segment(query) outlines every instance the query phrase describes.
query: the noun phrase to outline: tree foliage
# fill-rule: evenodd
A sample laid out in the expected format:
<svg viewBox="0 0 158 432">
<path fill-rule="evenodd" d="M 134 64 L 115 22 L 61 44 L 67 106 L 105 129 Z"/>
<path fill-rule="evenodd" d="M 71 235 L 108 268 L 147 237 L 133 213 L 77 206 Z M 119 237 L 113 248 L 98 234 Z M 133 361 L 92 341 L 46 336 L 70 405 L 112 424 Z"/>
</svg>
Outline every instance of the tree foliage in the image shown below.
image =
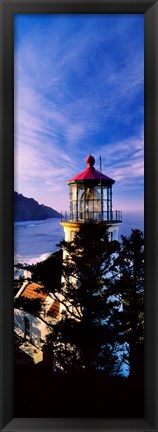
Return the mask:
<svg viewBox="0 0 158 432">
<path fill-rule="evenodd" d="M 143 234 L 140 230 L 136 229 L 131 231 L 129 238 L 122 236 L 122 241 L 120 244 L 119 253 L 117 258 L 117 262 L 120 274 L 118 279 L 113 288 L 114 294 L 121 293 L 122 305 L 123 306 L 122 311 L 119 315 L 119 319 L 121 324 L 121 330 L 119 336 L 119 341 L 128 344 L 127 355 L 123 354 L 123 360 L 129 364 L 130 368 L 130 376 L 132 380 L 143 379 L 144 338 L 144 241 Z"/>
<path fill-rule="evenodd" d="M 23 296 L 21 297 L 19 297 L 15 298 L 14 303 L 14 308 L 18 309 L 22 309 L 29 313 L 33 314 L 34 315 L 38 315 L 39 312 L 42 311 L 43 305 L 42 298 L 30 298 Z"/>
<path fill-rule="evenodd" d="M 111 284 L 111 280 L 117 276 L 117 270 L 115 266 L 115 255 L 117 254 L 119 245 L 117 241 L 109 242 L 107 228 L 102 224 L 89 223 L 82 226 L 79 232 L 76 233 L 73 241 L 69 242 L 61 241 L 60 246 L 63 250 L 64 257 L 62 267 L 62 273 L 63 281 L 61 285 L 60 292 L 55 288 L 53 293 L 56 299 L 60 301 L 64 308 L 61 320 L 55 326 L 53 334 L 49 338 L 48 345 L 52 347 L 56 364 L 62 365 L 62 368 L 67 371 L 73 368 L 83 368 L 89 371 L 98 368 L 103 368 L 110 373 L 117 367 L 117 358 L 116 354 L 117 348 L 117 326 L 113 319 L 115 310 L 117 310 L 120 304 L 119 298 L 112 297 Z"/>
<path fill-rule="evenodd" d="M 64 309 L 60 320 L 53 325 L 45 344 L 44 362 L 39 365 L 40 370 L 36 378 L 37 365 L 30 376 L 30 369 L 25 384 L 29 389 L 30 413 L 37 413 L 37 416 L 44 412 L 47 418 L 52 415 L 52 407 L 57 416 L 70 417 L 72 412 L 77 417 L 82 416 L 129 417 L 143 417 L 143 361 L 144 323 L 144 243 L 143 234 L 138 230 L 132 230 L 131 235 L 127 238 L 123 235 L 121 243 L 114 241 L 109 241 L 107 229 L 101 224 L 84 224 L 72 242 L 60 242 L 60 253 L 49 257 L 46 261 L 35 267 L 34 280 L 42 282 L 46 288 L 46 292 L 52 292 L 54 298 L 60 302 Z M 22 302 L 17 298 L 15 307 L 20 307 L 35 314 L 40 310 L 40 304 L 29 302 L 23 297 Z M 118 375 L 120 368 L 120 359 L 118 362 L 118 350 L 122 362 L 126 362 L 130 367 L 130 376 L 127 380 Z M 28 394 L 25 403 L 21 403 L 17 398 L 16 407 L 18 413 L 20 402 L 23 410 L 27 404 Z M 41 392 L 38 392 L 39 385 L 45 395 L 44 401 L 41 405 Z M 18 394 L 25 395 L 20 386 Z M 32 399 L 30 399 L 30 390 L 32 384 Z M 19 382 L 23 387 L 23 382 L 20 378 Z M 54 365 L 54 371 L 52 371 L 52 361 Z M 19 372 L 19 364 L 15 372 Z M 30 386 L 27 385 L 30 379 Z M 126 344 L 126 353 L 124 349 Z"/>
</svg>

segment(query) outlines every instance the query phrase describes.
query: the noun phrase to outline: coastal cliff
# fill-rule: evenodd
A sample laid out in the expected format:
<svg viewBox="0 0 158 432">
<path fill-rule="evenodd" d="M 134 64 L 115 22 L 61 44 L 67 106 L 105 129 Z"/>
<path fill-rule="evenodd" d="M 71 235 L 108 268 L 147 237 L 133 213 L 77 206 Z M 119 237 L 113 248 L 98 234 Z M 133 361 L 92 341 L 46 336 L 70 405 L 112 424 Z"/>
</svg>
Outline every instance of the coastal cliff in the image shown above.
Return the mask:
<svg viewBox="0 0 158 432">
<path fill-rule="evenodd" d="M 31 220 L 44 220 L 50 218 L 60 218 L 60 213 L 50 207 L 43 205 L 44 204 L 41 205 L 36 201 L 32 198 L 28 198 L 23 196 L 22 194 L 18 194 L 17 192 L 14 192 L 14 218 L 15 222 Z"/>
</svg>

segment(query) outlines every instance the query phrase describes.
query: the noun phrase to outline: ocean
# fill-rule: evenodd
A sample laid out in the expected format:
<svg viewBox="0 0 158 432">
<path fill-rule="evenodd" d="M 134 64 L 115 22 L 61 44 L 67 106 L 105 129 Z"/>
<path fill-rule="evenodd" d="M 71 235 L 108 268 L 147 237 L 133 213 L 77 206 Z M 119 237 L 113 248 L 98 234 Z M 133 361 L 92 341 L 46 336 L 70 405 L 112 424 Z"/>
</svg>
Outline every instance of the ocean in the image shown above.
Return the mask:
<svg viewBox="0 0 158 432">
<path fill-rule="evenodd" d="M 14 227 L 14 264 L 23 263 L 32 264 L 46 259 L 48 255 L 54 252 L 60 248 L 56 245 L 64 239 L 64 233 L 63 228 L 60 224 L 60 219 L 51 218 L 46 220 L 38 221 L 15 222 Z M 121 235 L 129 236 L 131 232 L 131 229 L 139 229 L 144 232 L 144 211 L 124 211 L 122 223 L 119 228 L 119 241 L 121 241 Z"/>
</svg>

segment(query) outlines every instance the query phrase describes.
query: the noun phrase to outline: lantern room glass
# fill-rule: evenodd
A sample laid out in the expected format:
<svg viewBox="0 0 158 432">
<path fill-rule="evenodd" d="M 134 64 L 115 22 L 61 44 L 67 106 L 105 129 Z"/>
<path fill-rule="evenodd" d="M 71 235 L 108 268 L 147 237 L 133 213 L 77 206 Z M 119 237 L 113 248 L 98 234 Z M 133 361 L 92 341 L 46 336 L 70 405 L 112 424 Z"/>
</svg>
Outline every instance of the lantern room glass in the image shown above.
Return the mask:
<svg viewBox="0 0 158 432">
<path fill-rule="evenodd" d="M 100 187 L 100 185 L 95 186 L 80 184 L 71 184 L 70 187 L 70 220 L 75 221 L 100 221 L 98 220 L 111 221 L 112 219 L 112 186 L 104 186 Z"/>
</svg>

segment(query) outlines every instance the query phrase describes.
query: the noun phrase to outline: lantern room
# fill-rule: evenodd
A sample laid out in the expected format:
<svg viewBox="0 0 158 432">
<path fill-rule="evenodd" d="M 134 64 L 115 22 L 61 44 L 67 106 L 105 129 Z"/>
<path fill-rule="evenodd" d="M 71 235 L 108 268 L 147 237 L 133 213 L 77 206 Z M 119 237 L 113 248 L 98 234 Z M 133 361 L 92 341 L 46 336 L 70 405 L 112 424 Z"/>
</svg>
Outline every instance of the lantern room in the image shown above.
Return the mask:
<svg viewBox="0 0 158 432">
<path fill-rule="evenodd" d="M 91 155 L 86 158 L 87 167 L 84 171 L 77 175 L 72 178 L 68 181 L 70 198 L 70 213 L 68 218 L 70 222 L 79 222 L 79 223 L 91 221 L 95 222 L 102 221 L 109 223 L 115 222 L 117 223 L 122 221 L 122 215 L 120 211 L 113 212 L 112 207 L 112 186 L 115 182 L 114 180 L 108 177 L 101 172 L 101 165 L 100 168 L 100 172 L 94 168 L 95 161 L 94 157 Z M 65 216 L 63 220 L 66 220 Z"/>
</svg>

